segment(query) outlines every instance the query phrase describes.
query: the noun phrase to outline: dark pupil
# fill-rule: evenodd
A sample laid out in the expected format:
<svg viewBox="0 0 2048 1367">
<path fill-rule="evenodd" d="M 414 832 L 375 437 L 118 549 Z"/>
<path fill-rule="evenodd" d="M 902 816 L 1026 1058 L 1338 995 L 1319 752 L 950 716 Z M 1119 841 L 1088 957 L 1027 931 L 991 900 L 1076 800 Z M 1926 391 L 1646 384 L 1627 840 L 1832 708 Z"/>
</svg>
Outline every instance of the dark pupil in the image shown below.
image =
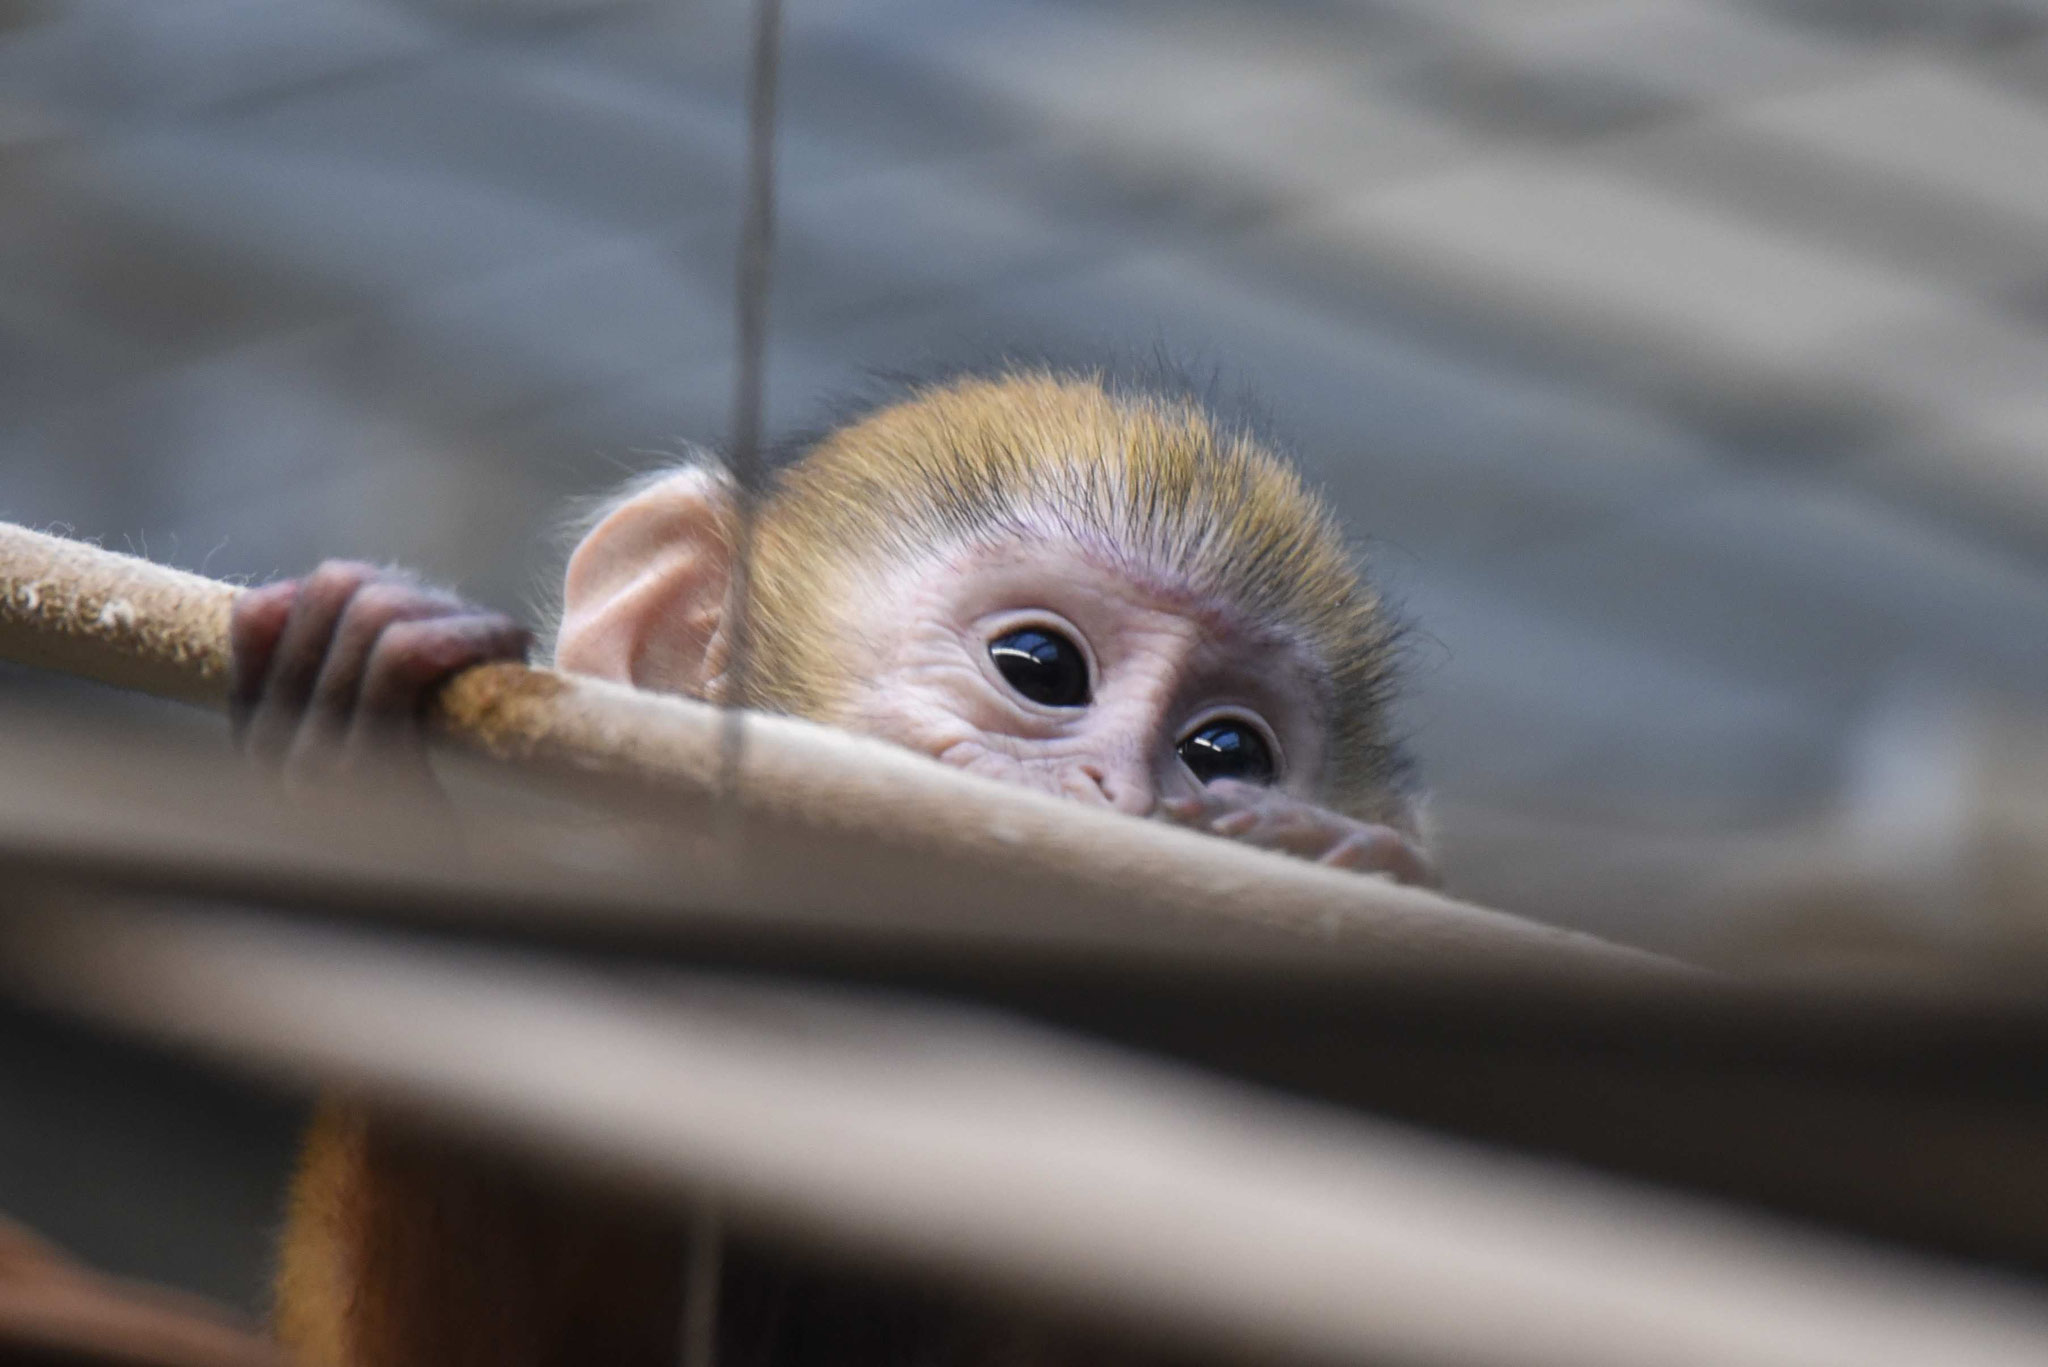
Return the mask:
<svg viewBox="0 0 2048 1367">
<path fill-rule="evenodd" d="M 1178 747 L 1180 758 L 1204 785 L 1221 778 L 1260 783 L 1270 782 L 1275 774 L 1272 755 L 1262 736 L 1249 726 L 1233 721 L 1218 721 L 1207 724 L 1184 739 Z"/>
<path fill-rule="evenodd" d="M 1044 706 L 1077 707 L 1088 703 L 1090 695 L 1086 664 L 1077 645 L 1059 634 L 1042 629 L 1026 628 L 999 637 L 989 645 L 990 655 L 1005 680 L 1023 696 Z"/>
</svg>

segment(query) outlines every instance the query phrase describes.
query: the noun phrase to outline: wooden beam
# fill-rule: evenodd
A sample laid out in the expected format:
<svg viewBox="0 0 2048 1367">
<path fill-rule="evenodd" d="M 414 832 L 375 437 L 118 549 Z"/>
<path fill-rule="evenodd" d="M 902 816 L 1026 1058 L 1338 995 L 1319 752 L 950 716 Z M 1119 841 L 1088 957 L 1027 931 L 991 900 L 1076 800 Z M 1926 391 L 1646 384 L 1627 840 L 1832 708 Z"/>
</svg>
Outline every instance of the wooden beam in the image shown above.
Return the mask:
<svg viewBox="0 0 2048 1367">
<path fill-rule="evenodd" d="M 1644 1362 L 1709 1362 L 1730 1367 L 2004 1367 L 2048 1361 L 2048 1305 L 2038 1288 L 1810 1234 L 1563 1167 L 1524 1161 L 1216 1081 L 976 1011 L 768 988 L 701 975 L 637 980 L 550 970 L 503 955 L 434 953 L 228 915 L 61 901 L 20 908 L 0 922 L 0 979 L 13 994 L 302 1085 L 341 1086 L 675 1201 L 715 1197 L 745 1223 L 1038 1303 L 1052 1311 L 1125 1323 L 1222 1356 L 1261 1361 L 1408 1361 L 1517 1367 L 1633 1367 Z"/>
</svg>

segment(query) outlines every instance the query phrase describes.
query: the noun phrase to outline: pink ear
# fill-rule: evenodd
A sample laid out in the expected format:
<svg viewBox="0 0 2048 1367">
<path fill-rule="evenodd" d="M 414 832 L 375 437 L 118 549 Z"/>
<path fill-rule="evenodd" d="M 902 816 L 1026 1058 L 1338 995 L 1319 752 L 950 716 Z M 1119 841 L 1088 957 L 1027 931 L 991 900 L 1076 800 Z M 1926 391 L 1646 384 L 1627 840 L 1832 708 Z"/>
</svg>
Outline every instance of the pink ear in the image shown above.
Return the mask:
<svg viewBox="0 0 2048 1367">
<path fill-rule="evenodd" d="M 605 515 L 573 552 L 566 573 L 564 611 L 556 649 L 557 667 L 648 689 L 702 695 L 718 670 L 717 645 L 732 569 L 730 484 L 723 471 L 701 464 L 678 471 L 635 493 Z"/>
</svg>

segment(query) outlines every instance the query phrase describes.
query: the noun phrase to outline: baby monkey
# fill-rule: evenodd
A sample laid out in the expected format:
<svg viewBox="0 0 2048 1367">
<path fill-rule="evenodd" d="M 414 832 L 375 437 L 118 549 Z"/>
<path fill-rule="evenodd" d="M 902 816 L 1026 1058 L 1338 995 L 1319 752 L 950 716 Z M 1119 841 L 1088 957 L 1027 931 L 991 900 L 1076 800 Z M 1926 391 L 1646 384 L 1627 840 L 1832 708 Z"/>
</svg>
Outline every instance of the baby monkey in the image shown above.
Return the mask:
<svg viewBox="0 0 2048 1367">
<path fill-rule="evenodd" d="M 1030 372 L 933 386 L 827 434 L 761 496 L 749 540 L 745 669 L 735 670 L 731 602 L 739 576 L 734 485 L 715 463 L 694 463 L 640 483 L 609 504 L 571 556 L 554 655 L 558 667 L 631 685 L 801 716 L 879 737 L 975 773 L 1352 869 L 1430 883 L 1406 767 L 1387 730 L 1391 630 L 1327 510 L 1276 456 L 1182 400 L 1116 394 L 1093 380 Z M 332 1101 L 314 1122 L 296 1180 L 281 1258 L 277 1329 L 301 1362 L 321 1367 L 653 1367 L 675 1361 L 681 1231 L 594 1188 L 574 1188 Z M 447 677 L 479 662 L 523 658 L 530 637 L 511 621 L 372 566 L 329 562 L 310 576 L 242 594 L 233 617 L 235 713 L 247 746 L 302 782 L 375 754 L 424 771 L 420 708 Z M 1053 1367 L 1144 1358 L 1065 1340 L 1027 1319 L 736 1243 L 723 1262 L 718 1348 L 722 1367 Z"/>
<path fill-rule="evenodd" d="M 1114 394 L 1095 380 L 1030 372 L 933 386 L 826 435 L 760 499 L 749 553 L 746 667 L 737 682 L 729 669 L 736 548 L 734 486 L 715 463 L 693 463 L 630 488 L 596 522 L 570 558 L 554 662 L 562 669 L 646 688 L 797 715 L 888 740 L 966 770 L 1140 816 L 1158 816 L 1268 849 L 1411 882 L 1434 882 L 1405 765 L 1387 730 L 1392 631 L 1328 511 L 1277 456 L 1183 400 Z M 232 622 L 235 713 L 247 747 L 303 782 L 374 753 L 423 768 L 422 705 L 449 676 L 481 662 L 525 658 L 531 637 L 509 620 L 374 566 L 329 561 L 311 575 L 242 594 Z"/>
</svg>

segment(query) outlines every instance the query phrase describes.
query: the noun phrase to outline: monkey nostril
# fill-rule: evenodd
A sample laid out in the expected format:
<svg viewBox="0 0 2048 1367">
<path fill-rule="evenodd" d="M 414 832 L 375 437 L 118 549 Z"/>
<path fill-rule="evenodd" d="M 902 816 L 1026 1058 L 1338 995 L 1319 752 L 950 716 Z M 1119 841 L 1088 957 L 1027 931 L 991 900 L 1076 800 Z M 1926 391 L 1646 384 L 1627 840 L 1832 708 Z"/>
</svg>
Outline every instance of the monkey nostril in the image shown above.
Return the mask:
<svg viewBox="0 0 2048 1367">
<path fill-rule="evenodd" d="M 1085 781 L 1081 786 L 1084 798 L 1130 814 L 1143 815 L 1149 812 L 1153 804 L 1150 782 L 1118 770 L 1092 763 L 1080 765 L 1079 770 Z"/>
</svg>

